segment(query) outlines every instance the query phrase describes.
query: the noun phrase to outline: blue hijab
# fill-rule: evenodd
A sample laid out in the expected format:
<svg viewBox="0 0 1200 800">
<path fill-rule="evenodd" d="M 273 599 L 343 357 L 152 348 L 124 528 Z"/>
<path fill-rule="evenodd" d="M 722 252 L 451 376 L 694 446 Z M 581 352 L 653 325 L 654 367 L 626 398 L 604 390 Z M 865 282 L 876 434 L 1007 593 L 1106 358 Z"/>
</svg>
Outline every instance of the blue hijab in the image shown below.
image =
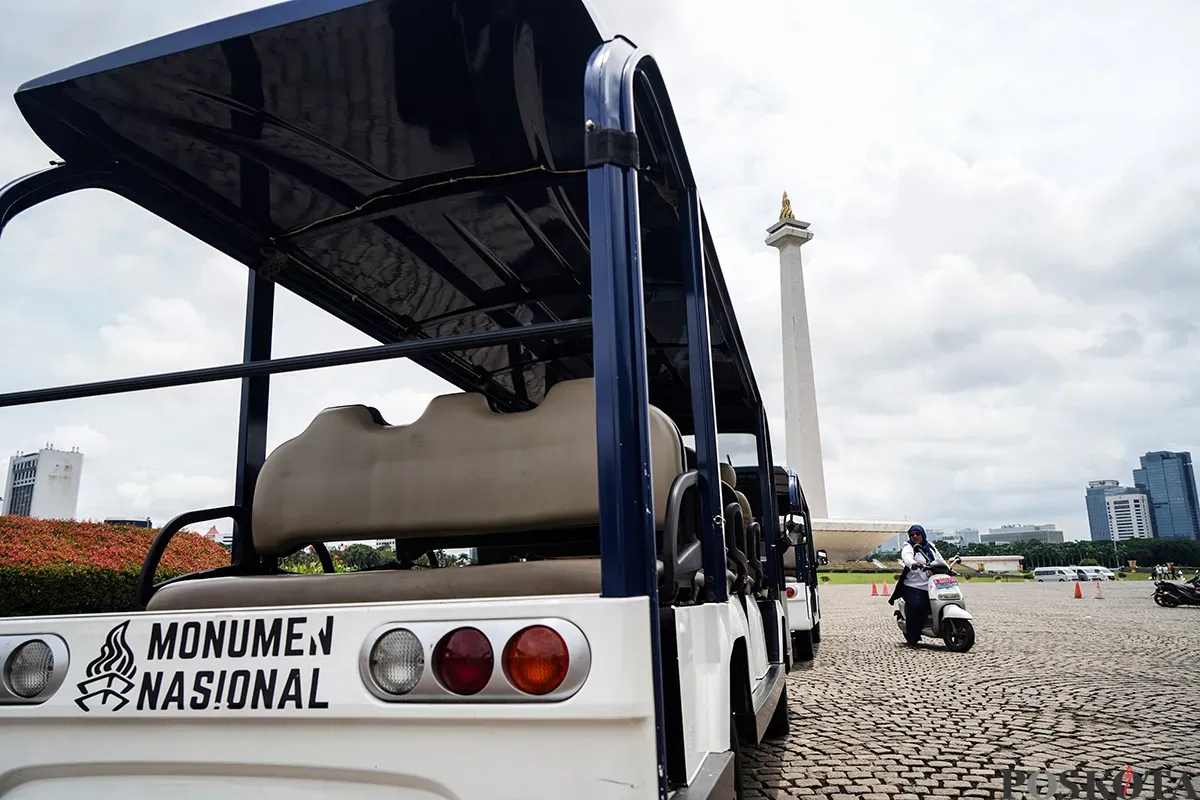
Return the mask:
<svg viewBox="0 0 1200 800">
<path fill-rule="evenodd" d="M 934 558 L 933 550 L 928 540 L 928 536 L 922 525 L 914 524 L 909 528 L 908 533 L 910 537 L 914 531 L 920 533 L 922 537 L 922 541 L 920 545 L 914 545 L 914 550 L 922 553 L 925 555 L 927 563 L 932 562 Z"/>
</svg>

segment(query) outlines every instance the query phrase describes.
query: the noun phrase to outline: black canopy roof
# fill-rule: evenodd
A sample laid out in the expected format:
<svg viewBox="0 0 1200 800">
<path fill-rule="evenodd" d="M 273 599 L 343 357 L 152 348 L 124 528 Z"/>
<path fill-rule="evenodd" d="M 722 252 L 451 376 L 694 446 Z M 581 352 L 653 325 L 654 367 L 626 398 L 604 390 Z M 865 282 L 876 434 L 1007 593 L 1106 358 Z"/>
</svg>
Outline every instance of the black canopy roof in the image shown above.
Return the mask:
<svg viewBox="0 0 1200 800">
<path fill-rule="evenodd" d="M 93 171 L 91 182 L 124 195 L 384 343 L 591 316 L 590 263 L 583 127 L 583 68 L 603 38 L 582 0 L 293 0 L 130 47 L 29 82 L 16 93 L 16 102 L 35 132 L 73 168 Z M 690 432 L 690 391 L 681 259 L 679 185 L 656 160 L 655 125 L 638 125 L 642 141 L 641 211 L 651 400 Z M 461 388 L 484 391 L 501 410 L 534 406 L 555 381 L 592 375 L 591 339 L 578 337 L 423 357 L 418 362 Z M 708 231 L 705 225 L 715 386 L 721 430 L 753 432 L 758 393 Z"/>
</svg>

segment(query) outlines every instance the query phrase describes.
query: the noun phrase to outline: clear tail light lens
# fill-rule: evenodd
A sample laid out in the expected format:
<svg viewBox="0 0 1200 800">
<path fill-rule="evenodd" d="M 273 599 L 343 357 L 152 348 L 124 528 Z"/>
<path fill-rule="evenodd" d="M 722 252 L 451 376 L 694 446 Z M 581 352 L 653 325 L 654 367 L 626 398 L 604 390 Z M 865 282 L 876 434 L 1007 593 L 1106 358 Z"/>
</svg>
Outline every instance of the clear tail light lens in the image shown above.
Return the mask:
<svg viewBox="0 0 1200 800">
<path fill-rule="evenodd" d="M 458 695 L 473 695 L 481 691 L 491 679 L 494 666 L 494 657 L 491 644 L 486 635 L 473 627 L 462 627 L 447 633 L 438 643 L 433 652 L 432 663 L 435 675 L 446 689 Z"/>
<path fill-rule="evenodd" d="M 402 628 L 390 631 L 378 639 L 371 651 L 369 665 L 371 676 L 382 690 L 393 695 L 403 695 L 413 691 L 424 673 L 424 655 L 422 646 L 417 636 L 407 629 Z"/>
<path fill-rule="evenodd" d="M 54 657 L 50 647 L 42 640 L 32 640 L 21 645 L 12 652 L 5 666 L 5 679 L 12 692 L 21 698 L 35 698 L 47 688 L 54 670 Z"/>
<path fill-rule="evenodd" d="M 503 667 L 511 683 L 522 692 L 533 695 L 543 695 L 551 693 L 563 683 L 569 671 L 570 657 L 566 643 L 556 631 L 544 625 L 535 625 L 523 629 L 511 637 L 504 650 L 503 657 Z"/>
</svg>

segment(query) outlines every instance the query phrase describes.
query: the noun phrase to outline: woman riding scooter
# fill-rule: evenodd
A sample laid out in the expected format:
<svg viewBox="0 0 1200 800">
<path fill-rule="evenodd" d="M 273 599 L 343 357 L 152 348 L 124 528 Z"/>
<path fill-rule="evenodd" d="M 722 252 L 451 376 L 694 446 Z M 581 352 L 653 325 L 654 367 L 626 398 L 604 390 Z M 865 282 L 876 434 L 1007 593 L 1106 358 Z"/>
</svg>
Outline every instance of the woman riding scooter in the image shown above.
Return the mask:
<svg viewBox="0 0 1200 800">
<path fill-rule="evenodd" d="M 913 648 L 917 647 L 930 612 L 929 589 L 930 573 L 928 566 L 937 563 L 945 563 L 944 559 L 927 539 L 926 531 L 920 524 L 913 524 L 908 531 L 909 540 L 901 549 L 901 560 L 904 565 L 904 570 L 888 603 L 893 604 L 898 597 L 903 596 L 905 603 L 906 645 Z"/>
</svg>

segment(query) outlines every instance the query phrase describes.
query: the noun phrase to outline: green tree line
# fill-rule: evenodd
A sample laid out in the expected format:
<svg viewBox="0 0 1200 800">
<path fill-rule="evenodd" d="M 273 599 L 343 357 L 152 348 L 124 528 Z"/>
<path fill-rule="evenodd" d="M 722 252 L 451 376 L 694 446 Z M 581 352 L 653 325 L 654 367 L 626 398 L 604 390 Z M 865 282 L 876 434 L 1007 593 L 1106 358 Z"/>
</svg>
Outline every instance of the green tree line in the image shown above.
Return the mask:
<svg viewBox="0 0 1200 800">
<path fill-rule="evenodd" d="M 1138 568 L 1148 568 L 1158 564 L 1172 563 L 1178 565 L 1200 566 L 1200 541 L 1171 539 L 1135 539 L 1114 544 L 1110 541 L 1076 541 L 1060 543 L 1045 543 L 1037 541 L 1025 541 L 1014 544 L 970 544 L 962 547 L 946 542 L 935 542 L 938 549 L 947 559 L 959 554 L 965 559 L 972 556 L 1022 556 L 1025 570 L 1042 567 L 1080 565 L 1100 565 L 1111 568 L 1125 568 L 1130 560 L 1135 561 Z M 884 553 L 879 557 L 885 560 L 899 558 L 899 553 Z"/>
<path fill-rule="evenodd" d="M 395 551 L 389 548 L 379 548 L 364 544 L 356 543 L 340 549 L 331 549 L 331 557 L 339 571 L 353 571 L 373 568 L 397 561 Z M 423 554 L 412 560 L 412 569 L 431 568 L 430 557 L 437 558 L 436 566 L 445 567 L 466 565 L 471 562 L 466 554 L 449 554 L 442 550 L 437 550 L 430 554 Z M 288 571 L 307 572 L 322 572 L 318 558 L 310 548 L 280 560 L 280 567 Z"/>
</svg>

